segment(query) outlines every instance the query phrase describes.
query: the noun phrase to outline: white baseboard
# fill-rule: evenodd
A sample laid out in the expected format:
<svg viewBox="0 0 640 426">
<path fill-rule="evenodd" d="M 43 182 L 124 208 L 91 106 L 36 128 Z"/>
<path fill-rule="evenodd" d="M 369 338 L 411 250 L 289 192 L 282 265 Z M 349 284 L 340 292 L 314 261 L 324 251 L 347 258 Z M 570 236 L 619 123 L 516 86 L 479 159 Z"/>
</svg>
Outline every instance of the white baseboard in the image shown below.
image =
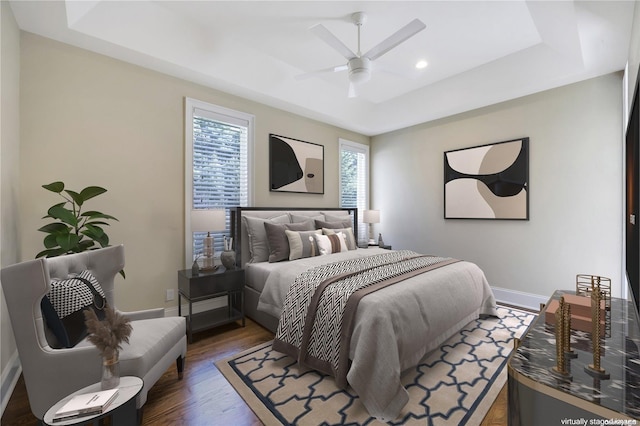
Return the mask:
<svg viewBox="0 0 640 426">
<path fill-rule="evenodd" d="M 544 296 L 513 290 L 496 287 L 491 287 L 497 301 L 508 304 L 538 311 L 541 303 L 545 304 L 549 301 L 549 296 Z M 193 303 L 193 313 L 197 313 L 226 306 L 226 296 Z M 178 316 L 178 306 L 165 309 L 165 316 Z M 188 303 L 182 302 L 182 315 L 185 316 L 188 314 Z"/>
<path fill-rule="evenodd" d="M 544 296 L 513 290 L 496 287 L 491 287 L 497 301 L 508 304 L 538 311 L 541 303 L 545 304 L 549 301 L 549 296 Z M 193 313 L 197 313 L 226 306 L 226 296 L 193 303 Z M 178 306 L 165 309 L 165 316 L 178 316 Z M 182 302 L 182 315 L 185 316 L 188 314 L 188 303 Z"/>
<path fill-rule="evenodd" d="M 491 287 L 497 301 L 508 304 L 538 311 L 540 310 L 540 304 L 546 304 L 548 301 L 550 296 L 544 296 L 513 290 L 496 287 Z"/>
<path fill-rule="evenodd" d="M 2 373 L 0 381 L 1 409 L 0 416 L 2 416 L 16 385 L 22 370 L 17 350 L 15 350 Z"/>
</svg>

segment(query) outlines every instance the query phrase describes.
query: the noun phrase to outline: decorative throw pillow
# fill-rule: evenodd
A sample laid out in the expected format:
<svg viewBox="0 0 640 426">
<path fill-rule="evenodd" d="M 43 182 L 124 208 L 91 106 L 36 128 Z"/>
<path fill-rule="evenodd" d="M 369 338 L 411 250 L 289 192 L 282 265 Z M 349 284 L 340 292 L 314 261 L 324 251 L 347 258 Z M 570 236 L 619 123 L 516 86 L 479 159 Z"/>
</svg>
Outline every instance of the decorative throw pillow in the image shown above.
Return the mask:
<svg viewBox="0 0 640 426">
<path fill-rule="evenodd" d="M 352 220 L 351 216 L 347 214 L 341 215 L 332 215 L 325 213 L 325 218 L 323 219 L 327 222 L 342 222 L 347 221 L 350 223 L 346 226 L 351 226 Z"/>
<path fill-rule="evenodd" d="M 323 234 L 329 235 L 340 232 L 344 234 L 344 235 L 348 250 L 357 250 L 357 243 L 353 231 L 351 227 L 347 228 L 337 229 L 322 228 Z"/>
<path fill-rule="evenodd" d="M 320 214 L 310 215 L 302 215 L 298 214 L 290 213 L 291 222 L 293 223 L 304 222 L 311 220 L 317 220 L 315 219 L 324 220 L 324 215 Z"/>
<path fill-rule="evenodd" d="M 103 290 L 95 277 L 86 269 L 79 274 L 65 279 L 51 279 L 50 290 L 42 300 L 41 307 L 47 325 L 55 336 L 60 347 L 70 348 L 74 346 L 86 337 L 87 333 L 83 310 L 90 309 L 95 311 L 99 319 L 104 319 L 104 309 L 106 305 L 106 298 Z"/>
<path fill-rule="evenodd" d="M 268 261 L 269 257 L 269 247 L 264 224 L 265 222 L 278 223 L 290 223 L 288 214 L 284 214 L 267 219 L 243 216 L 248 237 L 250 258 L 249 261 L 251 263 Z"/>
<path fill-rule="evenodd" d="M 318 220 L 315 220 L 315 223 L 316 229 L 320 229 L 324 228 L 331 229 L 342 229 L 349 228 L 352 226 L 351 221 L 347 219 L 347 220 L 331 222 L 322 221 Z"/>
<path fill-rule="evenodd" d="M 313 236 L 322 234 L 320 230 L 308 231 L 298 231 L 284 230 L 287 237 L 290 249 L 289 260 L 293 260 L 303 258 L 317 256 L 317 248 Z"/>
<path fill-rule="evenodd" d="M 313 221 L 309 220 L 304 222 L 288 224 L 279 224 L 268 222 L 264 222 L 269 248 L 269 257 L 268 259 L 271 263 L 289 259 L 290 249 L 288 239 L 285 233 L 285 230 L 298 231 L 310 231 L 314 230 L 314 225 Z"/>
<path fill-rule="evenodd" d="M 324 235 L 320 234 L 314 235 L 315 240 L 318 247 L 319 255 L 326 255 L 346 251 L 348 250 L 344 236 L 343 232 L 340 232 L 329 235 Z"/>
</svg>

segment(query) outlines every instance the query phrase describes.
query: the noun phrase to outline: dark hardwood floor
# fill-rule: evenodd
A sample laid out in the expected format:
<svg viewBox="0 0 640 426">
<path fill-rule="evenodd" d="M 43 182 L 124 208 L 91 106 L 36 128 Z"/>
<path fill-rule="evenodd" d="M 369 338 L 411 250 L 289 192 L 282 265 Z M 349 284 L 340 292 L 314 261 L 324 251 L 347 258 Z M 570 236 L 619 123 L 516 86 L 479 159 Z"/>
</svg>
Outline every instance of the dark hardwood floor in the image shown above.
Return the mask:
<svg viewBox="0 0 640 426">
<path fill-rule="evenodd" d="M 273 334 L 247 318 L 246 327 L 232 324 L 196 334 L 193 343 L 189 343 L 183 379 L 179 381 L 175 367 L 169 369 L 151 389 L 148 394 L 148 400 L 144 407 L 143 425 L 182 425 L 189 426 L 212 425 L 258 425 L 262 424 L 218 370 L 214 363 L 249 348 L 272 339 Z M 1 419 L 0 424 L 8 426 L 37 425 L 37 421 L 30 411 L 24 382 L 21 376 L 12 395 Z M 505 385 L 481 426 L 503 426 L 507 424 L 507 399 Z"/>
</svg>

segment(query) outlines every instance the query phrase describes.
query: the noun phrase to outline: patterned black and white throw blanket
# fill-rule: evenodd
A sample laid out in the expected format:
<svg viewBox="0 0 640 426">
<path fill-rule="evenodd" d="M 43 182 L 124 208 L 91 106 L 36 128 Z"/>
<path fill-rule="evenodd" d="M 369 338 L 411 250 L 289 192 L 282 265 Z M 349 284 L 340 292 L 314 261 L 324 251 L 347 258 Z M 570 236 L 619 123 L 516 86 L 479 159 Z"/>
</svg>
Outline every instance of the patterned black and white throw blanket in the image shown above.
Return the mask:
<svg viewBox="0 0 640 426">
<path fill-rule="evenodd" d="M 299 363 L 335 377 L 339 386 L 346 387 L 346 377 L 349 366 L 349 346 L 358 303 L 365 295 L 414 276 L 459 261 L 456 259 L 423 255 L 407 250 L 402 250 L 366 257 L 361 257 L 317 266 L 297 276 L 286 296 L 282 313 L 273 345 L 274 349 L 297 359 Z"/>
</svg>

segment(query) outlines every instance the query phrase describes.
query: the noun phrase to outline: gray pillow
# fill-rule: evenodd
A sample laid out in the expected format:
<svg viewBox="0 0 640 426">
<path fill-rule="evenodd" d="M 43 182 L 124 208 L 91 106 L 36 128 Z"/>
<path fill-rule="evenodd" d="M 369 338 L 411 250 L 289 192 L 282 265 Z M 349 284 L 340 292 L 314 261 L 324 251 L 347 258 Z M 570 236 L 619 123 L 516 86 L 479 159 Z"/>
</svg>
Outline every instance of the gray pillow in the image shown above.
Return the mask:
<svg viewBox="0 0 640 426">
<path fill-rule="evenodd" d="M 322 228 L 323 234 L 327 235 L 331 235 L 335 233 L 342 232 L 345 236 L 346 243 L 348 250 L 357 250 L 357 243 L 353 231 L 351 227 L 348 228 L 338 229 Z"/>
<path fill-rule="evenodd" d="M 280 224 L 272 223 L 268 221 L 264 222 L 265 229 L 269 248 L 269 257 L 268 259 L 271 263 L 289 259 L 290 249 L 288 239 L 285 233 L 285 230 L 298 231 L 310 231 L 314 230 L 314 225 L 313 221 L 309 220 L 304 222 L 289 224 Z"/>
<path fill-rule="evenodd" d="M 348 217 L 343 220 L 330 222 L 319 220 L 315 220 L 316 229 L 326 228 L 331 229 L 339 229 L 352 227 L 352 220 Z"/>
<path fill-rule="evenodd" d="M 318 252 L 313 234 L 321 234 L 321 230 L 307 231 L 298 231 L 284 230 L 288 240 L 290 249 L 289 260 L 292 260 L 309 257 L 316 256 Z"/>
<path fill-rule="evenodd" d="M 324 220 L 324 215 L 321 214 L 317 215 L 302 215 L 291 213 L 290 214 L 291 222 L 294 223 L 304 222 L 310 220 L 316 220 L 314 219 Z"/>
<path fill-rule="evenodd" d="M 351 217 L 349 214 L 339 215 L 334 215 L 326 214 L 325 212 L 325 216 L 324 220 L 328 222 L 339 222 L 346 221 L 348 220 L 351 224 Z"/>
<path fill-rule="evenodd" d="M 249 249 L 250 257 L 249 262 L 253 263 L 269 261 L 269 247 L 264 224 L 265 222 L 278 223 L 289 223 L 289 217 L 286 213 L 282 215 L 273 217 L 268 219 L 243 216 L 243 218 L 248 236 Z"/>
</svg>

